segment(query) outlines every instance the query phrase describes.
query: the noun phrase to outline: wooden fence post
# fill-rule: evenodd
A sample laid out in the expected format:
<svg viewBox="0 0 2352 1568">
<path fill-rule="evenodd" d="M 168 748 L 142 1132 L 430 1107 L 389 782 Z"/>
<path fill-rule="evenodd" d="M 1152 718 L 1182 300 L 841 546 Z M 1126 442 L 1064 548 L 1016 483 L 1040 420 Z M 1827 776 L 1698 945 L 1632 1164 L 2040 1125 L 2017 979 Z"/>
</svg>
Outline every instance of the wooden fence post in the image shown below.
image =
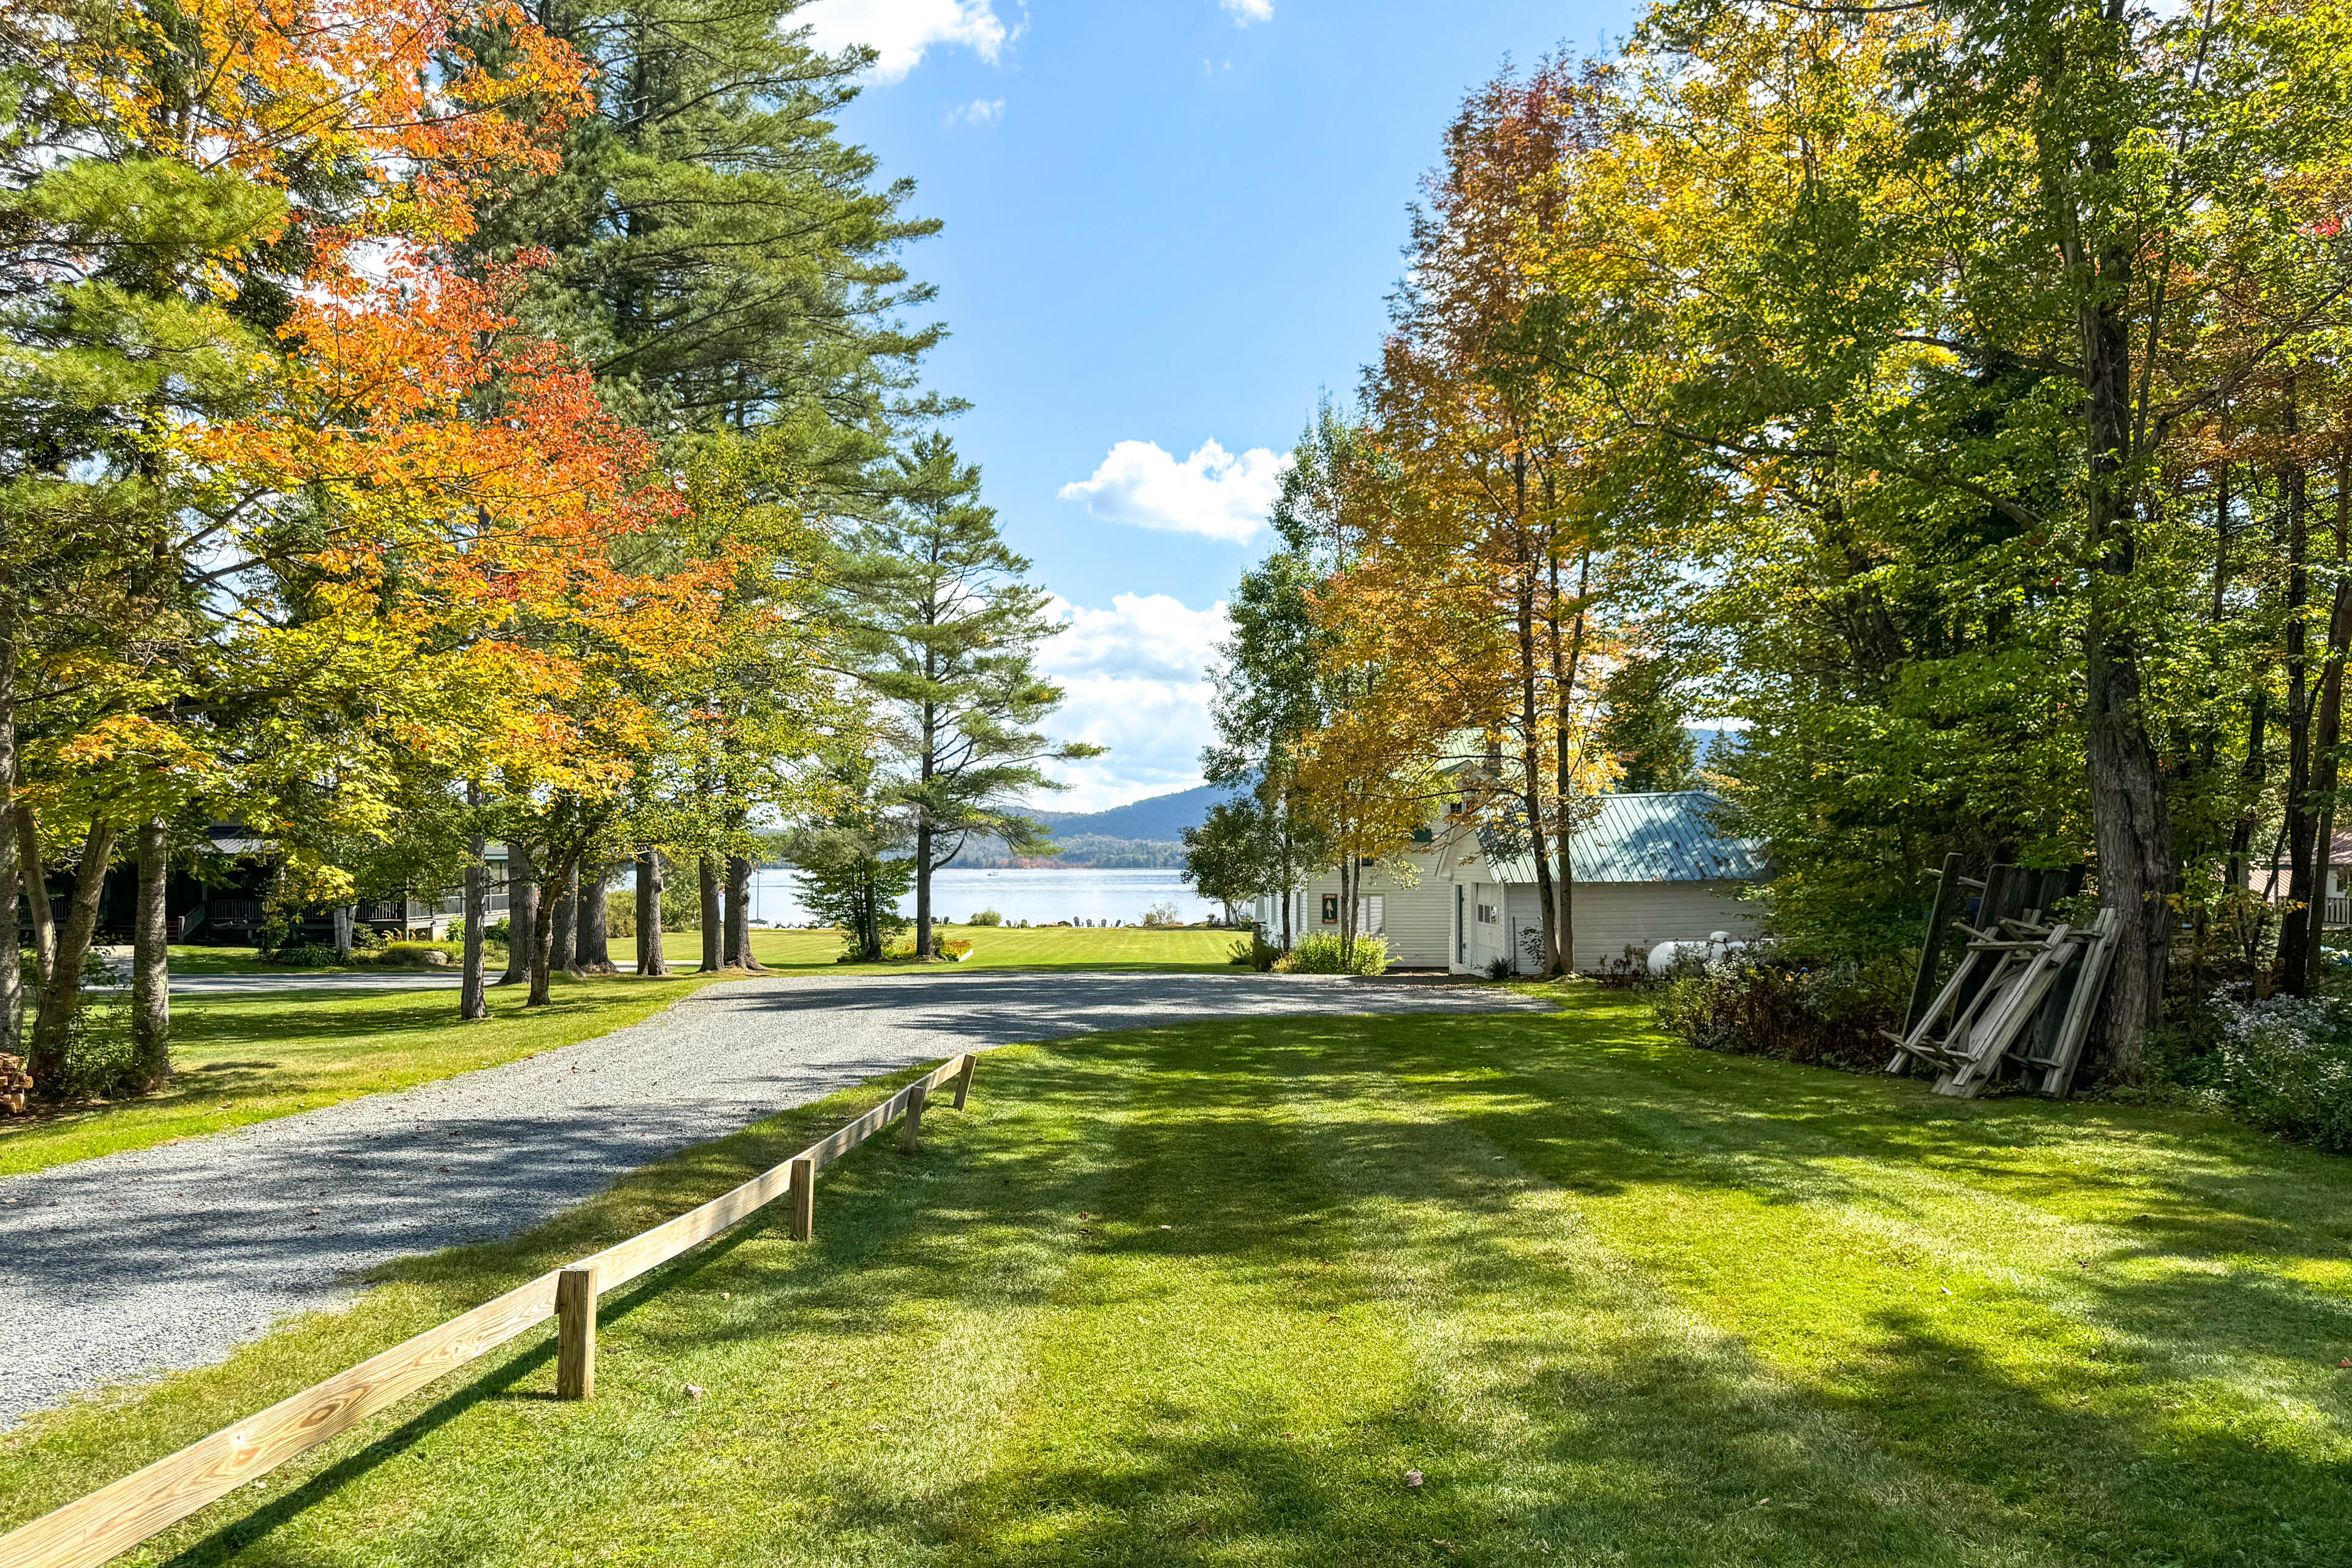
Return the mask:
<svg viewBox="0 0 2352 1568">
<path fill-rule="evenodd" d="M 902 1152 L 914 1152 L 919 1149 L 920 1121 L 926 1101 L 928 1090 L 925 1084 L 919 1082 L 911 1087 L 903 1123 L 900 1145 Z"/>
<path fill-rule="evenodd" d="M 558 1276 L 556 1292 L 558 1328 L 557 1397 L 561 1400 L 588 1400 L 593 1398 L 596 1358 L 597 1270 L 593 1268 L 565 1268 Z"/>
<path fill-rule="evenodd" d="M 968 1053 L 963 1058 L 961 1068 L 956 1079 L 953 1108 L 959 1110 L 964 1110 L 976 1065 L 976 1055 Z"/>
<path fill-rule="evenodd" d="M 788 1191 L 790 1236 L 793 1240 L 806 1242 L 814 1238 L 814 1195 L 817 1164 L 813 1158 L 802 1157 L 791 1161 Z"/>
</svg>

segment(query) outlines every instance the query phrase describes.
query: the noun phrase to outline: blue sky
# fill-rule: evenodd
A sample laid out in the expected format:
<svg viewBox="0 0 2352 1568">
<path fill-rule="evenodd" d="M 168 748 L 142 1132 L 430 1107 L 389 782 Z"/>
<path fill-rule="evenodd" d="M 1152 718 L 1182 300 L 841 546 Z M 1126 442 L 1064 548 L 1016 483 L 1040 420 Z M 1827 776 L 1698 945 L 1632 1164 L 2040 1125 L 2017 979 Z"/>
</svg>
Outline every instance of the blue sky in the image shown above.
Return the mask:
<svg viewBox="0 0 2352 1568">
<path fill-rule="evenodd" d="M 1071 624 L 1045 661 L 1071 694 L 1053 730 L 1111 746 L 1108 758 L 1070 770 L 1062 808 L 1089 809 L 1197 784 L 1196 752 L 1209 736 L 1202 675 L 1233 582 L 1265 548 L 1263 509 L 1321 389 L 1347 396 L 1379 343 L 1418 178 L 1437 161 L 1440 133 L 1465 92 L 1513 58 L 1524 62 L 1557 45 L 1591 50 L 1629 25 L 1624 0 L 1434 5 L 1359 0 L 819 0 L 798 14 L 820 43 L 869 42 L 883 52 L 864 95 L 842 118 L 843 132 L 919 186 L 911 210 L 944 220 L 945 232 L 909 251 L 910 268 L 940 289 L 936 312 L 952 334 L 929 364 L 930 384 L 975 405 L 950 426 L 965 454 L 985 468 L 988 498 Z"/>
</svg>

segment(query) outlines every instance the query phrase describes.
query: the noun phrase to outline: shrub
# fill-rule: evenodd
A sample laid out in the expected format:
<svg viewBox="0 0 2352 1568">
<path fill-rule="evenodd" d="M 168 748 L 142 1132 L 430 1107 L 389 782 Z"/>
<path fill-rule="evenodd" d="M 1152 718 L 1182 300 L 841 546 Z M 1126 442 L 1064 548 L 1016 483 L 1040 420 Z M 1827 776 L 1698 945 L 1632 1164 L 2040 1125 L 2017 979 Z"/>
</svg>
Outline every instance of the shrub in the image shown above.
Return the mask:
<svg viewBox="0 0 2352 1568">
<path fill-rule="evenodd" d="M 1259 932 L 1253 931 L 1248 936 L 1235 941 L 1229 948 L 1229 962 L 1235 965 L 1245 966 L 1259 973 L 1271 972 L 1282 955 L 1279 948 L 1265 941 Z"/>
<path fill-rule="evenodd" d="M 1179 912 L 1172 903 L 1164 902 L 1150 907 L 1143 914 L 1141 923 L 1146 928 L 1160 929 L 1179 927 L 1182 924 Z"/>
<path fill-rule="evenodd" d="M 397 941 L 387 943 L 374 960 L 380 964 L 396 967 L 422 967 L 441 965 L 451 962 L 451 954 L 443 945 L 428 942 Z"/>
<path fill-rule="evenodd" d="M 636 895 L 633 889 L 608 889 L 605 894 L 606 926 L 608 936 L 615 938 L 634 938 L 636 933 Z"/>
<path fill-rule="evenodd" d="M 1879 1031 L 1896 1028 L 1902 1019 L 1903 992 L 1899 960 L 1869 965 L 1848 961 L 1812 963 L 1795 957 L 1740 957 L 1713 962 L 1686 954 L 1669 971 L 1653 1004 L 1663 1026 L 1699 1048 L 1869 1071 L 1883 1068 L 1890 1048 Z"/>
<path fill-rule="evenodd" d="M 1508 957 L 1498 955 L 1488 962 L 1486 970 L 1486 976 L 1491 980 L 1500 981 L 1510 979 L 1515 972 L 1512 962 Z"/>
<path fill-rule="evenodd" d="M 984 910 L 971 916 L 967 923 L 972 926 L 993 927 L 1002 926 L 1004 922 L 1004 918 L 1002 913 L 993 910 Z"/>
<path fill-rule="evenodd" d="M 1385 937 L 1358 936 L 1354 942 L 1351 963 L 1344 953 L 1341 938 L 1335 932 L 1315 931 L 1301 938 L 1287 955 L 1275 966 L 1285 973 L 1309 974 L 1340 974 L 1377 975 L 1384 972 L 1389 963 Z"/>
<path fill-rule="evenodd" d="M 301 942 L 274 949 L 261 955 L 269 963 L 302 967 L 316 967 L 334 965 L 341 962 L 341 954 L 331 943 Z"/>
<path fill-rule="evenodd" d="M 956 938 L 942 938 L 936 941 L 937 949 L 940 956 L 955 962 L 961 962 L 969 958 L 974 951 L 974 944 L 969 939 Z"/>
<path fill-rule="evenodd" d="M 2219 1031 L 2220 1095 L 2228 1108 L 2256 1127 L 2338 1152 L 2352 1152 L 2352 1024 L 2342 1003 L 2327 997 L 2276 996 L 2260 1001 L 2224 994 L 2216 997 L 2211 1007 Z"/>
</svg>

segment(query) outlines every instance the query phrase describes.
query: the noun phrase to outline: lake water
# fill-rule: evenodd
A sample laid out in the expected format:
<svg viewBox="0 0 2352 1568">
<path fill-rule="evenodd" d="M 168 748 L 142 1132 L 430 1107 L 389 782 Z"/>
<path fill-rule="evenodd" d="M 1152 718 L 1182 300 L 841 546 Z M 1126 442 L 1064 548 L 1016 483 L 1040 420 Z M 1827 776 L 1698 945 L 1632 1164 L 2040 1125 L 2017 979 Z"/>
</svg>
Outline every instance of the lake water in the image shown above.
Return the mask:
<svg viewBox="0 0 2352 1568">
<path fill-rule="evenodd" d="M 933 875 L 934 913 L 938 918 L 961 922 L 980 910 L 994 909 L 1009 922 L 1025 921 L 1035 926 L 1066 920 L 1139 924 L 1146 910 L 1156 905 L 1173 905 L 1181 922 L 1217 919 L 1220 907 L 1200 898 L 1175 869 L 967 869 L 950 868 Z M 755 874 L 751 914 L 755 921 L 772 925 L 808 925 L 814 920 L 799 902 L 792 870 L 763 868 Z M 901 902 L 901 912 L 912 917 L 912 893 Z"/>
</svg>

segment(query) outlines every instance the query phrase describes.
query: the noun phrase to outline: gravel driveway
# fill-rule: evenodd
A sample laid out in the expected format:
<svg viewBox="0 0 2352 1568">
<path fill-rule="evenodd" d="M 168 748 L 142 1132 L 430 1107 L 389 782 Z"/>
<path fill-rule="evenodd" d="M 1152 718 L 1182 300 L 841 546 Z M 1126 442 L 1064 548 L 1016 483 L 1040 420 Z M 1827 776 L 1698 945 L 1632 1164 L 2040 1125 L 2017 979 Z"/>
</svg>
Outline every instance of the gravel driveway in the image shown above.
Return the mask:
<svg viewBox="0 0 2352 1568">
<path fill-rule="evenodd" d="M 875 1075 L 972 1048 L 1183 1020 L 1292 1014 L 1491 1012 L 1543 1005 L 1496 990 L 1237 974 L 982 973 L 881 978 L 745 981 L 702 989 L 655 1017 L 603 1037 L 502 1066 L 213 1136 L 0 1180 L 0 1317 L 8 1342 L 0 1427 L 64 1397 L 155 1369 L 209 1364 L 285 1313 L 335 1306 L 355 1292 L 352 1276 L 399 1258 L 516 1233 L 596 1194 L 627 1170 Z"/>
</svg>

